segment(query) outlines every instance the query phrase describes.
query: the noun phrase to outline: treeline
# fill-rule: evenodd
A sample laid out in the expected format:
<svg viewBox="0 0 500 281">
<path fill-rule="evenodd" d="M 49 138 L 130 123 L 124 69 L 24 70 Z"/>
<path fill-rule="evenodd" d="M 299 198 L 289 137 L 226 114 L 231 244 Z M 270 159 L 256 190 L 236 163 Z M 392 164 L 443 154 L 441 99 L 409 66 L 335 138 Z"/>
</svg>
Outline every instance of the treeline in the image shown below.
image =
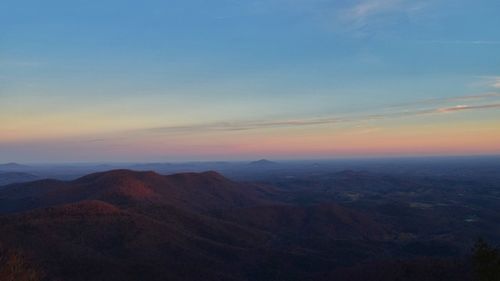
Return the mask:
<svg viewBox="0 0 500 281">
<path fill-rule="evenodd" d="M 0 243 L 0 281 L 36 281 L 47 280 L 41 270 L 33 265 L 22 251 L 16 251 L 7 249 Z M 470 261 L 472 266 L 474 281 L 500 281 L 500 249 L 489 244 L 484 239 L 479 239 L 474 246 Z M 426 267 L 421 267 L 413 265 L 404 265 L 405 272 L 404 277 L 400 275 L 394 279 L 400 280 L 403 279 L 411 280 L 415 277 L 419 276 L 420 280 L 433 280 L 437 276 L 443 276 L 443 270 L 447 267 L 442 264 L 436 264 L 440 266 Z M 426 279 L 418 269 L 425 271 L 426 275 L 434 276 Z M 378 269 L 386 272 L 387 268 L 378 267 Z M 430 270 L 438 268 L 437 273 Z M 395 276 L 385 276 L 391 278 Z M 400 266 L 391 265 L 399 268 Z M 448 267 L 449 270 L 454 267 Z"/>
<path fill-rule="evenodd" d="M 472 260 L 476 281 L 500 281 L 500 251 L 497 247 L 493 247 L 484 240 L 480 238 L 476 243 L 474 247 Z"/>
</svg>

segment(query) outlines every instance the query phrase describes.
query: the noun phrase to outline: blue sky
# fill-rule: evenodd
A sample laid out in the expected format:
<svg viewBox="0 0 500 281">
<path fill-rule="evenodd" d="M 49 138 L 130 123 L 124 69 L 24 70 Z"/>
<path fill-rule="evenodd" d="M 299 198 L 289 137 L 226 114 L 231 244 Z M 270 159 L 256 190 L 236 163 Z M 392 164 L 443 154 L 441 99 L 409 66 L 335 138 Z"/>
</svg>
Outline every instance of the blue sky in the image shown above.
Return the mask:
<svg viewBox="0 0 500 281">
<path fill-rule="evenodd" d="M 0 3 L 0 128 L 4 133 L 0 138 L 0 151 L 8 161 L 26 161 L 226 159 L 252 158 L 272 154 L 274 146 L 250 149 L 245 143 L 250 139 L 264 143 L 283 129 L 295 140 L 305 135 L 324 140 L 322 152 L 304 150 L 298 155 L 281 151 L 276 157 L 313 157 L 317 154 L 335 156 L 339 150 L 344 157 L 353 154 L 355 148 L 342 150 L 345 143 L 325 148 L 323 131 L 330 130 L 332 135 L 349 127 L 420 129 L 425 140 L 425 126 L 430 122 L 442 122 L 458 129 L 463 124 L 474 127 L 490 124 L 482 139 L 500 135 L 495 126 L 500 118 L 498 110 L 500 87 L 500 1 L 431 0 L 425 1 L 383 0 L 336 1 L 330 0 L 122 1 L 41 1 L 5 0 Z M 353 121 L 297 132 L 289 124 L 315 123 L 313 120 L 338 118 L 362 120 L 367 116 L 410 112 L 398 123 L 390 118 L 368 124 Z M 441 111 L 467 105 L 465 110 L 454 110 L 452 117 L 431 117 L 421 120 L 411 113 L 420 110 Z M 138 143 L 152 148 L 164 147 L 158 159 L 155 153 L 137 150 Z M 245 133 L 231 135 L 232 143 L 219 140 L 226 137 L 223 132 L 245 129 Z M 464 150 L 463 153 L 498 153 L 497 146 L 484 151 Z M 429 142 L 428 154 L 439 154 L 439 150 Z M 402 154 L 416 154 L 415 150 L 409 148 L 396 152 Z M 170 134 L 183 127 L 181 140 Z M 91 146 L 80 144 L 97 139 L 102 141 Z M 114 152 L 110 147 L 128 147 Z M 187 140 L 194 149 L 182 146 Z M 407 105 L 395 112 L 395 105 Z M 87 151 L 82 156 L 74 150 Z M 458 146 L 452 153 L 461 153 Z M 386 152 L 375 149 L 377 155 Z"/>
</svg>

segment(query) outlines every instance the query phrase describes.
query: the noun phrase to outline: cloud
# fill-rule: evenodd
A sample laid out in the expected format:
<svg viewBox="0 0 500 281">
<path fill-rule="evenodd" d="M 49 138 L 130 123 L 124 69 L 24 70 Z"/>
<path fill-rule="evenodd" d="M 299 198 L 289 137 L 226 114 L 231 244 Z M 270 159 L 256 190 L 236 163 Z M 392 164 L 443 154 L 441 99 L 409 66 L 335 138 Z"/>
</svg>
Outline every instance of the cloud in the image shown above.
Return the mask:
<svg viewBox="0 0 500 281">
<path fill-rule="evenodd" d="M 500 41 L 480 40 L 429 40 L 425 41 L 419 41 L 423 43 L 436 44 L 453 44 L 472 45 L 500 45 Z"/>
<path fill-rule="evenodd" d="M 500 89 L 500 76 L 479 76 L 480 82 L 477 83 L 477 85 L 484 87 L 485 87 L 496 90 Z"/>
<path fill-rule="evenodd" d="M 408 118 L 424 116 L 437 116 L 447 114 L 453 114 L 468 111 L 473 112 L 487 110 L 500 110 L 500 99 L 490 100 L 482 100 L 481 97 L 500 97 L 500 93 L 486 93 L 482 94 L 435 100 L 452 102 L 461 101 L 472 101 L 480 100 L 481 104 L 461 104 L 449 106 L 438 106 L 430 100 L 418 101 L 414 103 L 409 103 L 407 107 L 402 107 L 402 105 L 381 107 L 372 109 L 375 113 L 371 114 L 355 113 L 343 116 L 338 116 L 332 115 L 320 117 L 284 119 L 256 120 L 244 120 L 229 122 L 212 122 L 193 124 L 188 124 L 180 126 L 164 126 L 144 128 L 140 128 L 131 130 L 110 132 L 103 134 L 88 136 L 87 135 L 83 141 L 72 138 L 67 139 L 67 145 L 71 145 L 75 143 L 100 144 L 105 144 L 108 146 L 125 146 L 124 141 L 134 141 L 138 139 L 147 138 L 185 136 L 189 136 L 229 132 L 266 130 L 296 128 L 303 128 L 317 126 L 343 126 L 347 125 L 351 128 L 366 128 L 368 125 L 368 129 L 360 130 L 359 133 L 370 133 L 381 128 L 376 122 L 387 120 L 398 120 L 404 118 Z M 426 107 L 415 107 L 415 104 L 429 105 Z"/>
<path fill-rule="evenodd" d="M 470 107 L 466 105 L 456 105 L 456 106 L 444 108 L 440 108 L 435 110 L 436 113 L 446 113 L 459 111 L 464 110 L 468 110 Z"/>
<path fill-rule="evenodd" d="M 492 109 L 496 109 L 500 108 L 500 104 L 487 104 L 483 105 L 477 105 L 473 106 L 465 105 L 458 105 L 453 107 L 441 108 L 438 109 L 434 112 L 439 113 L 446 113 L 462 111 L 469 110 L 473 110 Z"/>
<path fill-rule="evenodd" d="M 329 30 L 334 30 L 340 32 L 350 32 L 355 36 L 364 35 L 363 29 L 375 29 L 396 22 L 399 17 L 411 18 L 416 15 L 425 8 L 429 6 L 430 0 L 350 0 L 346 1 L 332 0 L 249 0 L 240 2 L 245 2 L 244 6 L 257 13 L 272 13 L 276 12 L 288 14 L 298 18 L 310 20 L 318 22 Z M 237 4 L 241 1 L 235 1 Z"/>
<path fill-rule="evenodd" d="M 341 23 L 348 26 L 352 29 L 363 29 L 372 25 L 378 25 L 389 22 L 398 16 L 407 16 L 421 10 L 425 6 L 423 1 L 418 2 L 405 0 L 362 0 L 364 1 L 359 1 L 355 4 L 342 10 L 338 15 Z"/>
<path fill-rule="evenodd" d="M 469 111 L 469 112 L 500 109 L 500 92 L 489 92 L 480 94 L 422 100 L 401 104 L 381 106 L 377 108 L 367 109 L 371 114 L 364 112 L 353 112 L 347 115 L 338 115 L 332 114 L 307 118 L 244 120 L 199 123 L 171 126 L 162 126 L 111 132 L 105 134 L 93 135 L 84 140 L 88 143 L 98 143 L 121 140 L 131 140 L 143 138 L 151 138 L 167 136 L 172 137 L 178 136 L 212 134 L 226 132 L 268 130 L 292 128 L 303 128 L 317 126 L 348 126 L 352 128 L 359 126 L 375 126 L 377 121 L 392 120 L 424 116 L 436 116 Z"/>
<path fill-rule="evenodd" d="M 441 107 L 425 109 L 400 111 L 366 115 L 355 115 L 343 117 L 331 116 L 318 118 L 279 120 L 246 121 L 234 122 L 225 122 L 201 124 L 197 124 L 182 126 L 172 126 L 149 128 L 140 131 L 144 133 L 164 134 L 175 133 L 195 133 L 203 131 L 242 131 L 273 128 L 279 128 L 302 127 L 318 125 L 332 125 L 346 123 L 358 123 L 370 121 L 391 119 L 420 116 L 446 114 L 463 111 L 476 111 L 483 110 L 500 109 L 500 103 L 491 103 L 493 104 L 470 105 L 459 105 L 447 107 Z"/>
<path fill-rule="evenodd" d="M 427 99 L 418 101 L 396 104 L 389 106 L 389 108 L 411 107 L 416 106 L 432 105 L 439 104 L 447 103 L 464 102 L 477 101 L 481 101 L 500 98 L 500 93 L 496 92 L 488 92 L 490 93 L 485 93 L 472 95 L 468 95 L 452 97 Z"/>
<path fill-rule="evenodd" d="M 346 10 L 345 15 L 346 18 L 358 21 L 361 20 L 365 20 L 370 17 L 375 15 L 393 10 L 401 4 L 401 0 L 370 0 L 361 2 Z"/>
<path fill-rule="evenodd" d="M 271 128 L 288 127 L 296 127 L 316 125 L 327 124 L 340 123 L 348 121 L 347 119 L 332 117 L 326 118 L 315 118 L 298 120 L 294 119 L 288 120 L 271 120 L 228 122 L 219 122 L 203 124 L 197 124 L 181 126 L 172 126 L 149 128 L 142 131 L 157 133 L 173 133 L 198 131 L 240 131 Z"/>
<path fill-rule="evenodd" d="M 492 87 L 497 88 L 495 89 L 500 89 L 500 77 L 495 77 L 493 80 Z"/>
</svg>

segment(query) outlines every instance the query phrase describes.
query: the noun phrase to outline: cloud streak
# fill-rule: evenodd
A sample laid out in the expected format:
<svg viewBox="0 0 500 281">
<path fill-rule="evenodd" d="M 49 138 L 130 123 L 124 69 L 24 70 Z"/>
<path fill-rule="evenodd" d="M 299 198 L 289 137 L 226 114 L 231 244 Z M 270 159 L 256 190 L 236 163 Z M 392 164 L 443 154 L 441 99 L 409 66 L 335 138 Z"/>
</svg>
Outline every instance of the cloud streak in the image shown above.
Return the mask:
<svg viewBox="0 0 500 281">
<path fill-rule="evenodd" d="M 371 0 L 365 1 L 359 3 L 348 9 L 345 14 L 346 18 L 357 21 L 363 21 L 375 15 L 394 10 L 401 5 L 402 0 Z"/>
<path fill-rule="evenodd" d="M 348 25 L 352 29 L 362 29 L 371 25 L 374 24 L 386 23 L 392 19 L 391 16 L 396 16 L 413 14 L 421 9 L 425 6 L 422 2 L 416 3 L 414 1 L 402 0 L 364 0 L 358 2 L 354 5 L 342 10 L 338 17 L 342 23 Z"/>
<path fill-rule="evenodd" d="M 262 14 L 274 10 L 284 11 L 296 15 L 304 16 L 306 18 L 326 24 L 329 29 L 345 32 L 352 32 L 356 36 L 363 35 L 362 30 L 373 27 L 378 28 L 394 21 L 396 18 L 401 16 L 406 17 L 415 15 L 424 8 L 428 6 L 428 1 L 400 0 L 355 0 L 349 1 L 327 0 L 248 0 L 244 3 Z"/>
<path fill-rule="evenodd" d="M 482 40 L 430 40 L 426 41 L 420 41 L 424 43 L 435 44 L 447 44 L 466 45 L 500 45 L 500 41 Z"/>
<path fill-rule="evenodd" d="M 454 97 L 439 98 L 435 98 L 412 102 L 396 104 L 389 106 L 389 108 L 411 107 L 416 106 L 431 105 L 449 103 L 467 102 L 476 101 L 481 101 L 500 98 L 500 93 L 496 92 L 489 92 L 487 93 L 471 95 L 467 95 Z M 499 77 L 498 85 L 500 89 L 500 79 Z"/>
<path fill-rule="evenodd" d="M 223 122 L 200 124 L 181 126 L 172 126 L 149 128 L 140 130 L 141 133 L 165 134 L 174 133 L 189 133 L 217 131 L 243 131 L 263 129 L 269 129 L 297 127 L 303 127 L 319 125 L 332 125 L 348 123 L 356 123 L 372 121 L 411 117 L 454 113 L 464 111 L 474 111 L 500 109 L 500 103 L 491 103 L 493 104 L 469 105 L 461 105 L 415 110 L 410 110 L 376 114 L 352 116 L 340 117 L 333 116 L 329 117 L 302 119 L 278 120 L 271 120 L 231 122 Z"/>
<path fill-rule="evenodd" d="M 497 88 L 495 89 L 500 89 L 500 77 L 495 77 L 493 80 L 492 87 Z"/>
<path fill-rule="evenodd" d="M 435 109 L 435 113 L 448 113 L 462 111 L 480 110 L 493 109 L 500 109 L 500 103 L 496 104 L 492 104 L 476 105 L 472 106 L 466 105 L 459 105 L 452 107 L 444 108 L 440 108 L 436 110 Z"/>
</svg>

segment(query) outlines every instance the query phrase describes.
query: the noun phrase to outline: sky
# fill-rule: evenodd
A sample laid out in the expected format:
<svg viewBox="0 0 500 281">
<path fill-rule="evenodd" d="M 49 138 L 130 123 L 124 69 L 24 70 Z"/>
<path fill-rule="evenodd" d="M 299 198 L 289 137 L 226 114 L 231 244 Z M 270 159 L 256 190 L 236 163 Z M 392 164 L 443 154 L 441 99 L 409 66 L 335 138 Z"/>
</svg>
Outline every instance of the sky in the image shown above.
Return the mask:
<svg viewBox="0 0 500 281">
<path fill-rule="evenodd" d="M 500 2 L 496 0 L 186 0 L 1 0 L 0 5 L 0 162 L 185 161 L 199 160 L 292 159 L 444 155 L 500 155 Z"/>
</svg>

